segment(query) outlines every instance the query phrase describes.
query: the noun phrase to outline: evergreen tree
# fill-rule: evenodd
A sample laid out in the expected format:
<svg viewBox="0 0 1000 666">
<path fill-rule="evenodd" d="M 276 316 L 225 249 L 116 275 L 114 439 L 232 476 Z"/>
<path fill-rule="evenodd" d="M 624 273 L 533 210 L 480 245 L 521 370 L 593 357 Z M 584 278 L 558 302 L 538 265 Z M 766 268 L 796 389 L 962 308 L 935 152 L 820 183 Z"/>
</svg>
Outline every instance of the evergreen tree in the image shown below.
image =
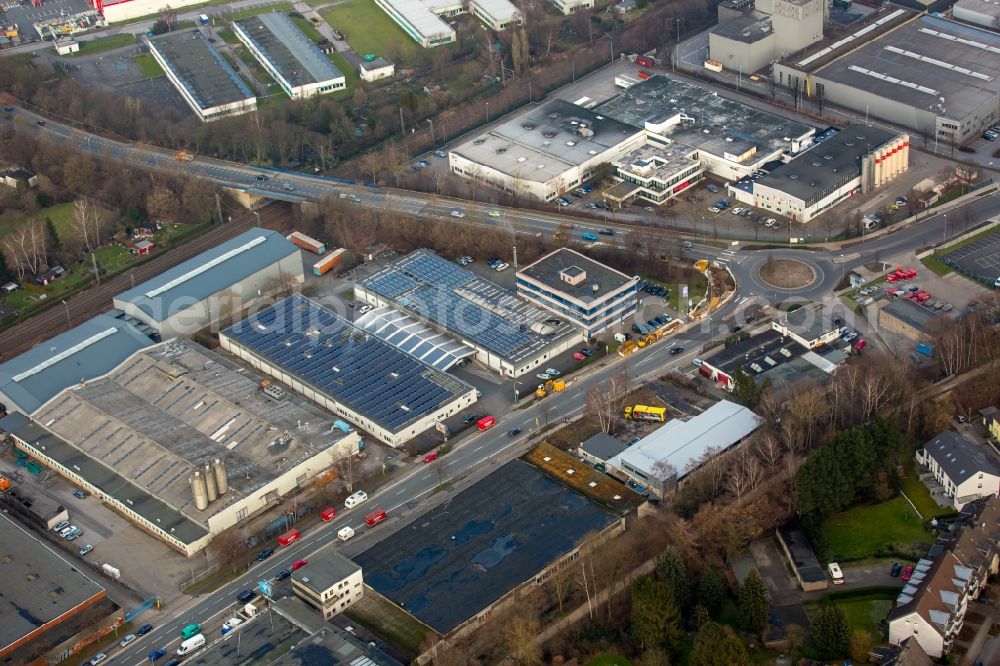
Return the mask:
<svg viewBox="0 0 1000 666">
<path fill-rule="evenodd" d="M 850 643 L 850 627 L 848 619 L 843 609 L 833 604 L 827 604 L 821 610 L 812 626 L 812 635 L 814 644 L 822 657 L 826 659 L 832 659 L 844 657 L 848 654 Z"/>
<path fill-rule="evenodd" d="M 15 276 L 9 268 L 5 257 L 0 249 L 0 283 L 6 284 L 8 282 L 15 281 Z"/>
<path fill-rule="evenodd" d="M 710 567 L 704 574 L 699 582 L 697 590 L 697 602 L 706 609 L 712 619 L 716 619 L 726 595 L 725 581 L 721 572 L 716 567 Z"/>
<path fill-rule="evenodd" d="M 679 608 L 683 610 L 687 606 L 689 595 L 688 575 L 684 561 L 680 554 L 674 547 L 670 546 L 663 551 L 658 559 L 656 571 L 657 577 L 660 581 L 664 582 L 670 587 L 673 597 Z"/>
<path fill-rule="evenodd" d="M 739 608 L 740 624 L 746 631 L 757 634 L 763 630 L 767 623 L 768 605 L 765 586 L 755 570 L 751 570 L 739 591 Z"/>
<path fill-rule="evenodd" d="M 631 587 L 631 626 L 636 637 L 645 649 L 658 648 L 674 651 L 681 636 L 681 616 L 668 585 L 647 576 L 641 576 L 634 580 Z"/>
<path fill-rule="evenodd" d="M 718 623 L 710 621 L 702 625 L 695 636 L 688 662 L 689 666 L 749 666 L 750 662 L 748 654 L 745 647 L 740 639 Z"/>
</svg>

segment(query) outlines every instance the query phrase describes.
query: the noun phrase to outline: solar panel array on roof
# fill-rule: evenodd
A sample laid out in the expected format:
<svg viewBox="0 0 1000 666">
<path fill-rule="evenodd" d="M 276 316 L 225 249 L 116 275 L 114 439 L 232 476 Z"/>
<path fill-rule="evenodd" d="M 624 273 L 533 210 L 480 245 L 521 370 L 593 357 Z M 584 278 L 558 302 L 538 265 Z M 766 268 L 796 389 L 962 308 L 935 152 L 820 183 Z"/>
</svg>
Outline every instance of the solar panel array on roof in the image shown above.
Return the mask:
<svg viewBox="0 0 1000 666">
<path fill-rule="evenodd" d="M 375 276 L 366 282 L 366 286 L 375 292 L 387 298 L 393 298 L 416 287 L 419 284 L 411 278 L 401 273 L 395 272 L 389 272 Z"/>
<path fill-rule="evenodd" d="M 474 389 L 462 381 L 438 371 L 389 345 L 378 337 L 368 335 L 328 310 L 299 295 L 294 295 L 227 329 L 223 335 L 320 392 L 391 431 L 397 432 Z"/>
<path fill-rule="evenodd" d="M 405 272 L 428 284 L 436 286 L 442 289 L 456 289 L 470 282 L 475 279 L 475 275 L 432 253 L 414 252 L 402 259 L 396 264 L 396 268 Z"/>
</svg>

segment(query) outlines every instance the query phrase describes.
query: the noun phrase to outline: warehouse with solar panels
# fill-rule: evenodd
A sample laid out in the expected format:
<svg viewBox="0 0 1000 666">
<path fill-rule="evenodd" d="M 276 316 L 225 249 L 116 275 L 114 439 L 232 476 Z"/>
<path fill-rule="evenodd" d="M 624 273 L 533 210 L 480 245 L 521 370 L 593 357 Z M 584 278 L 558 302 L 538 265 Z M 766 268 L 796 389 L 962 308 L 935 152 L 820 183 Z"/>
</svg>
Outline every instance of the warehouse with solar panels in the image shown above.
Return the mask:
<svg viewBox="0 0 1000 666">
<path fill-rule="evenodd" d="M 204 327 L 241 312 L 262 297 L 304 281 L 304 269 L 300 249 L 279 233 L 261 228 L 253 228 L 160 274 L 156 277 L 114 297 L 114 306 L 129 316 L 155 329 L 164 340 L 183 335 L 191 335 Z"/>
<path fill-rule="evenodd" d="M 544 367 L 549 360 L 583 342 L 583 333 L 564 319 L 526 302 L 508 290 L 422 248 L 397 260 L 384 269 L 355 284 L 355 299 L 380 308 L 393 308 L 444 333 L 475 352 L 475 359 L 486 367 L 507 376 L 517 377 Z"/>
<path fill-rule="evenodd" d="M 376 336 L 368 333 L 306 297 L 293 295 L 219 333 L 222 348 L 346 420 L 371 433 L 380 441 L 396 448 L 476 402 L 476 388 L 431 366 Z"/>
</svg>

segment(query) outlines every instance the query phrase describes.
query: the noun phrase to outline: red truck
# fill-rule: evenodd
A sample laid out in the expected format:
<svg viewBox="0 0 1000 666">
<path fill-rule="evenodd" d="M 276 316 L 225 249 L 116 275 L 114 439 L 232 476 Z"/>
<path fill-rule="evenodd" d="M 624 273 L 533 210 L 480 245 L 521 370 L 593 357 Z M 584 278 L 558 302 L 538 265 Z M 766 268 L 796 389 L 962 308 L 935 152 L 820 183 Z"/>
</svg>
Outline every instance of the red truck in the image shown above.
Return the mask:
<svg viewBox="0 0 1000 666">
<path fill-rule="evenodd" d="M 287 546 L 292 543 L 299 540 L 301 537 L 300 531 L 296 529 L 293 529 L 278 537 L 278 542 L 280 546 Z"/>
<path fill-rule="evenodd" d="M 493 427 L 496 423 L 496 419 L 492 416 L 484 416 L 477 421 L 477 428 L 481 431 L 485 431 Z"/>
<path fill-rule="evenodd" d="M 653 77 L 653 73 L 646 70 L 640 70 L 637 75 L 640 79 L 644 80 L 649 79 L 652 75 Z"/>
<path fill-rule="evenodd" d="M 636 64 L 642 67 L 653 67 L 655 63 L 651 57 L 639 55 L 635 59 Z"/>
<path fill-rule="evenodd" d="M 366 514 L 364 521 L 369 527 L 374 526 L 386 520 L 387 514 L 385 510 L 380 508 L 377 508 Z"/>
</svg>

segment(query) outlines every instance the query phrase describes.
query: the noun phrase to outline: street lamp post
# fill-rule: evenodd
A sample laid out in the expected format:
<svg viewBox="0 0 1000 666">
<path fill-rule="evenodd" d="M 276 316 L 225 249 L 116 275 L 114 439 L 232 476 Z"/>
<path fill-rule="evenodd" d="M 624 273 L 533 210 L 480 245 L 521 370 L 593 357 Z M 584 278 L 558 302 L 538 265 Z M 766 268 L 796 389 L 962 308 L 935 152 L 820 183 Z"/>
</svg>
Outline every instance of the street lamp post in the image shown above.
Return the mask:
<svg viewBox="0 0 1000 666">
<path fill-rule="evenodd" d="M 486 116 L 486 122 L 488 125 L 489 121 L 489 102 L 487 101 L 485 102 Z"/>
<path fill-rule="evenodd" d="M 434 128 L 433 120 L 431 119 L 427 119 L 427 121 L 430 125 L 430 127 L 432 138 L 432 147 L 436 146 L 436 142 Z"/>
<path fill-rule="evenodd" d="M 947 214 L 943 214 L 944 224 L 944 231 L 942 241 L 943 244 L 947 239 L 947 231 L 948 225 L 947 218 Z"/>
<path fill-rule="evenodd" d="M 70 312 L 68 304 L 65 299 L 61 301 L 65 307 L 67 322 L 68 327 L 71 328 L 72 327 L 71 323 Z"/>
</svg>

